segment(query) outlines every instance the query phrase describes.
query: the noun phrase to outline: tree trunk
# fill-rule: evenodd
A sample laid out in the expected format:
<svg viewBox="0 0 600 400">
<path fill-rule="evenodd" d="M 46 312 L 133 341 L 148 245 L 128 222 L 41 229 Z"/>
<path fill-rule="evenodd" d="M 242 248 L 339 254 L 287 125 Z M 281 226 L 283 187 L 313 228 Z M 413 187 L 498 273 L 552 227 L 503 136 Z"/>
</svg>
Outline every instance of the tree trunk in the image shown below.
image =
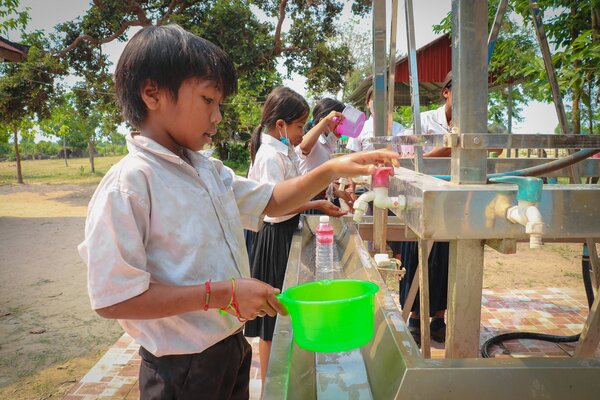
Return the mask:
<svg viewBox="0 0 600 400">
<path fill-rule="evenodd" d="M 228 150 L 226 141 L 222 141 L 216 144 L 216 149 L 218 156 L 220 160 L 225 161 L 228 157 Z"/>
<path fill-rule="evenodd" d="M 572 122 L 573 128 L 572 132 L 567 132 L 565 133 L 580 134 L 581 132 L 581 124 L 580 105 L 582 86 L 572 86 Z M 571 16 L 574 22 L 577 16 L 578 10 L 577 2 L 573 1 L 571 3 Z M 572 43 L 577 39 L 580 33 L 578 29 L 573 25 L 571 31 L 571 35 Z M 573 68 L 576 72 L 579 68 L 580 64 L 579 60 L 573 60 Z"/>
<path fill-rule="evenodd" d="M 95 174 L 94 155 L 94 150 L 95 148 L 92 140 L 91 137 L 88 141 L 88 147 L 89 157 L 91 172 L 93 174 Z"/>
<path fill-rule="evenodd" d="M 588 80 L 587 78 L 588 86 L 588 94 L 589 98 L 588 111 L 588 121 L 589 133 L 590 135 L 594 133 L 593 130 L 593 89 L 592 76 L 588 75 Z"/>
<path fill-rule="evenodd" d="M 22 175 L 21 163 L 20 152 L 19 154 L 18 135 L 18 130 L 15 128 L 13 133 L 14 137 L 14 146 L 15 154 L 17 169 L 17 183 L 22 184 L 24 183 Z"/>
<path fill-rule="evenodd" d="M 66 168 L 67 167 L 68 167 L 67 157 L 66 148 L 66 139 L 63 135 L 63 155 Z"/>
</svg>

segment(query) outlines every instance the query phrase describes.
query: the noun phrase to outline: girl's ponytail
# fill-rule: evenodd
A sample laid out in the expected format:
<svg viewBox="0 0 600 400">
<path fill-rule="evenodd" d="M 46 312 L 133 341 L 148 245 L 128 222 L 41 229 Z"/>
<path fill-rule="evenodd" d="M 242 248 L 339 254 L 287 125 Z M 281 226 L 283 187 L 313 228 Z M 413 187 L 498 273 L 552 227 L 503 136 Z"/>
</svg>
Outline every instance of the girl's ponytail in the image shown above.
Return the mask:
<svg viewBox="0 0 600 400">
<path fill-rule="evenodd" d="M 261 144 L 261 139 L 262 131 L 264 128 L 264 126 L 262 122 L 253 132 L 250 142 L 250 148 L 251 162 L 253 163 L 255 159 L 256 155 Z"/>
</svg>

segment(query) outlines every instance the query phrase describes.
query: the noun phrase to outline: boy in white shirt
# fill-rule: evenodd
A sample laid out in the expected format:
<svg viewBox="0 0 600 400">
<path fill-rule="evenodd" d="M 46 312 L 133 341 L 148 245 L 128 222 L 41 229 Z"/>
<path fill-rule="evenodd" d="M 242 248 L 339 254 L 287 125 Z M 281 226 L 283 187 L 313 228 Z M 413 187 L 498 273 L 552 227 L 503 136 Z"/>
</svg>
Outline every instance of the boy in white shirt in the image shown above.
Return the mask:
<svg viewBox="0 0 600 400">
<path fill-rule="evenodd" d="M 251 349 L 240 330 L 247 319 L 286 312 L 275 297 L 278 290 L 260 281 L 251 279 L 241 226 L 256 227 L 264 214 L 283 215 L 304 203 L 339 175 L 367 174 L 371 163 L 391 161 L 393 155 L 383 152 L 332 161 L 312 174 L 276 185 L 256 183 L 237 176 L 219 161 L 202 156 L 197 152 L 211 142 L 221 118 L 220 103 L 237 90 L 237 78 L 233 64 L 225 52 L 209 42 L 172 25 L 146 27 L 135 34 L 123 51 L 115 71 L 115 91 L 124 116 L 141 133 L 127 137 L 129 154 L 109 170 L 98 187 L 89 205 L 84 242 L 78 248 L 88 267 L 88 291 L 93 309 L 101 316 L 116 319 L 141 346 L 140 387 L 141 398 L 195 398 L 199 395 L 222 399 L 248 398 Z"/>
</svg>

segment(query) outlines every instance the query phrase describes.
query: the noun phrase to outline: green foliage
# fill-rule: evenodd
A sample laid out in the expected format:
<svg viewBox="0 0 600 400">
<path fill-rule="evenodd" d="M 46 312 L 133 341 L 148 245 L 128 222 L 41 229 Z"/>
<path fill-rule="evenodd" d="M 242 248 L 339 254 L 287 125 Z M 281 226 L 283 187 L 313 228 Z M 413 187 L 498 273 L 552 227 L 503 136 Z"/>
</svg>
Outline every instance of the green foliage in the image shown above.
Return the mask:
<svg viewBox="0 0 600 400">
<path fill-rule="evenodd" d="M 238 175 L 245 176 L 247 172 L 249 166 L 250 158 L 249 149 L 245 145 L 241 143 L 231 142 L 226 142 L 227 153 L 225 158 L 222 158 L 224 164 L 229 167 L 233 169 Z"/>
<path fill-rule="evenodd" d="M 577 133 L 584 131 L 579 123 L 583 122 L 593 126 L 600 123 L 600 118 L 597 117 L 598 91 L 600 84 L 600 75 L 597 71 L 600 60 L 600 1 L 596 0 L 584 1 L 560 0 L 540 0 L 539 3 L 545 30 L 552 52 L 552 59 L 557 76 L 558 82 L 564 97 L 572 103 L 564 108 L 571 112 L 571 126 L 568 130 Z M 522 15 L 529 27 L 533 29 L 530 15 L 529 2 L 525 0 L 515 0 L 515 10 Z M 552 97 L 545 77 L 539 81 L 543 88 L 539 93 L 544 99 L 549 101 Z M 581 102 L 588 108 L 587 113 L 582 113 L 580 107 Z M 531 68 L 533 74 L 540 72 L 539 64 L 536 69 Z"/>
<path fill-rule="evenodd" d="M 98 73 L 104 66 L 98 44 L 112 40 L 125 40 L 127 26 L 160 25 L 175 22 L 188 30 L 211 41 L 227 51 L 234 61 L 239 75 L 239 94 L 231 99 L 224 106 L 224 117 L 214 141 L 220 154 L 227 147 L 220 144 L 236 135 L 243 141 L 247 140 L 252 129 L 257 124 L 261 103 L 273 87 L 281 83 L 281 78 L 275 68 L 280 60 L 287 67 L 288 75 L 295 72 L 306 76 L 308 88 L 311 93 L 338 92 L 353 65 L 346 42 L 334 40 L 338 32 L 335 22 L 343 8 L 344 2 L 331 0 L 314 2 L 299 0 L 285 1 L 285 7 L 280 7 L 283 1 L 215 0 L 196 1 L 178 0 L 169 1 L 157 0 L 123 2 L 114 0 L 93 3 L 86 13 L 73 22 L 66 22 L 60 25 L 55 36 L 58 48 L 67 49 L 82 34 L 87 34 L 91 40 L 82 40 L 70 51 L 62 50 L 55 53 L 65 56 L 76 73 L 84 78 L 86 84 L 82 89 L 101 94 L 105 90 L 92 83 L 98 81 Z M 284 20 L 291 20 L 289 31 L 284 33 L 279 29 Z M 265 13 L 270 20 L 259 20 L 257 15 Z M 89 109 L 81 100 L 76 108 Z M 358 13 L 366 11 L 359 8 Z"/>
<path fill-rule="evenodd" d="M 541 85 L 540 79 L 544 80 L 544 75 L 539 73 L 544 71 L 542 63 L 539 71 L 541 59 L 536 51 L 535 32 L 529 27 L 525 27 L 515 21 L 514 16 L 513 2 L 509 2 L 494 48 L 493 54 L 489 66 L 489 74 L 492 80 L 492 89 L 489 93 L 488 118 L 489 123 L 507 125 L 508 93 L 507 83 L 513 83 L 512 102 L 513 100 L 512 115 L 513 120 L 520 121 L 523 108 L 531 99 L 541 99 L 540 92 Z M 452 26 L 452 17 L 451 12 L 433 28 L 435 33 L 450 33 Z M 489 1 L 489 24 L 490 30 L 493 23 L 499 0 Z"/>
<path fill-rule="evenodd" d="M 30 18 L 29 13 L 30 8 L 26 8 L 23 10 L 19 11 L 19 0 L 0 0 L 0 35 L 7 36 L 10 31 L 24 31 Z"/>
<path fill-rule="evenodd" d="M 350 59 L 354 67 L 344 76 L 345 83 L 343 89 L 342 98 L 347 99 L 367 76 L 371 75 L 373 66 L 372 59 L 372 33 L 369 28 L 365 28 L 364 23 L 357 19 L 352 19 L 339 28 L 339 34 L 336 40 L 342 41 L 346 43 L 350 52 Z"/>
<path fill-rule="evenodd" d="M 413 117 L 412 106 L 401 106 L 395 108 L 393 116 L 393 120 L 398 122 L 406 128 L 413 126 Z M 428 105 L 422 105 L 420 108 L 420 112 L 423 112 L 436 109 L 440 107 L 440 105 L 435 103 Z"/>
</svg>

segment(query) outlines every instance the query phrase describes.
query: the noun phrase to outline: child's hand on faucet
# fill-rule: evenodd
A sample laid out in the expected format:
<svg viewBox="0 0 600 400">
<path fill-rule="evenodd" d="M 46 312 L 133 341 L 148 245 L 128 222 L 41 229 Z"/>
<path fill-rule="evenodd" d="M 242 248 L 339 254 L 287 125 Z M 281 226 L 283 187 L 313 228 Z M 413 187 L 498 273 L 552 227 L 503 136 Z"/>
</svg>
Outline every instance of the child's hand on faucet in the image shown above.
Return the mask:
<svg viewBox="0 0 600 400">
<path fill-rule="evenodd" d="M 329 170 L 333 173 L 332 179 L 339 177 L 351 177 L 361 175 L 371 175 L 376 167 L 377 166 L 386 165 L 390 165 L 398 160 L 400 156 L 397 152 L 382 150 L 376 150 L 378 151 L 358 152 L 350 154 L 330 160 L 325 165 L 330 166 Z"/>
</svg>

